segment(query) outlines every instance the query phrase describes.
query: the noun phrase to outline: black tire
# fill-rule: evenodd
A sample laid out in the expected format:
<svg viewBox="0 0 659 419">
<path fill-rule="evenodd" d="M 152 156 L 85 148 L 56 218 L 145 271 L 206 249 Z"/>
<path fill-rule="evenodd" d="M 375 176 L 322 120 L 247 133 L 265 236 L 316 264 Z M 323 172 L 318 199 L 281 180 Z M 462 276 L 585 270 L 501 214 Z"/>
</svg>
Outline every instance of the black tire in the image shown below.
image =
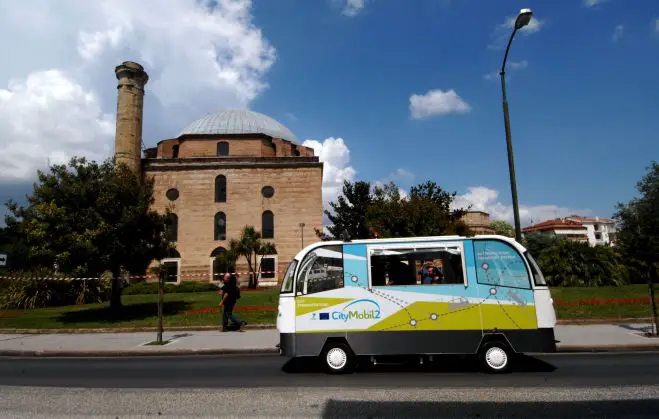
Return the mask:
<svg viewBox="0 0 659 419">
<path fill-rule="evenodd" d="M 513 362 L 514 354 L 507 344 L 501 341 L 489 341 L 482 345 L 479 351 L 479 359 L 484 370 L 489 373 L 500 374 L 509 372 Z"/>
<path fill-rule="evenodd" d="M 321 361 L 327 373 L 332 374 L 343 374 L 352 372 L 354 367 L 354 355 L 348 345 L 342 342 L 330 342 L 326 344 L 321 356 Z"/>
</svg>

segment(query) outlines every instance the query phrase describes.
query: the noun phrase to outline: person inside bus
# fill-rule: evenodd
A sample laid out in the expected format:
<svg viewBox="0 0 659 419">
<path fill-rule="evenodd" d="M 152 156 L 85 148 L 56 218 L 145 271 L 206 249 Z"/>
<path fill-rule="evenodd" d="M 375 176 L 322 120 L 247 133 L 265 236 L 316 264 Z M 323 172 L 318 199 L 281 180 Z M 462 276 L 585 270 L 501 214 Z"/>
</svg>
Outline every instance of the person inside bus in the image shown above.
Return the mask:
<svg viewBox="0 0 659 419">
<path fill-rule="evenodd" d="M 426 260 L 421 260 L 421 263 L 422 267 L 418 272 L 421 276 L 421 283 L 425 285 L 427 284 L 431 284 L 432 280 L 432 276 L 429 271 L 431 267 L 430 266 L 427 262 Z"/>
</svg>

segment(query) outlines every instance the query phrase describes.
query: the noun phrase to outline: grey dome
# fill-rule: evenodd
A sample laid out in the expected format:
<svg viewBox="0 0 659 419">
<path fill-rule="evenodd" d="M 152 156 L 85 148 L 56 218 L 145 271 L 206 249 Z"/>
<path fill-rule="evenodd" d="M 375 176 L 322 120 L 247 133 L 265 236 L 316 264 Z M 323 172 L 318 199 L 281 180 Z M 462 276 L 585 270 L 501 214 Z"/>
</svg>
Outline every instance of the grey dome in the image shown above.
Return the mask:
<svg viewBox="0 0 659 419">
<path fill-rule="evenodd" d="M 290 141 L 297 144 L 298 142 L 296 137 L 287 127 L 275 120 L 263 114 L 248 110 L 223 110 L 216 112 L 207 114 L 186 126 L 179 134 L 179 136 L 187 134 L 264 134 L 272 137 L 279 138 Z"/>
</svg>

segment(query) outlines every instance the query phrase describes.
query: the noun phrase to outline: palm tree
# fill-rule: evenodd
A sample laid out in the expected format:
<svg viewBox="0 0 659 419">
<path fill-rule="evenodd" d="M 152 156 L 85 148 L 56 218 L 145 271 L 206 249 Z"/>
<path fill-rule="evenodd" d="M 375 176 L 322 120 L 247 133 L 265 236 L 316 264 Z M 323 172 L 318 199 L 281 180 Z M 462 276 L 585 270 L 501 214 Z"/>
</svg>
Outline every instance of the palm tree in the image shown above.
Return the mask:
<svg viewBox="0 0 659 419">
<path fill-rule="evenodd" d="M 245 226 L 242 231 L 241 236 L 238 240 L 234 239 L 230 240 L 228 252 L 234 255 L 240 255 L 244 256 L 247 262 L 250 274 L 248 288 L 256 288 L 258 284 L 258 278 L 261 271 L 262 258 L 258 257 L 265 255 L 272 255 L 277 253 L 274 243 L 263 241 L 259 232 L 252 226 Z"/>
</svg>

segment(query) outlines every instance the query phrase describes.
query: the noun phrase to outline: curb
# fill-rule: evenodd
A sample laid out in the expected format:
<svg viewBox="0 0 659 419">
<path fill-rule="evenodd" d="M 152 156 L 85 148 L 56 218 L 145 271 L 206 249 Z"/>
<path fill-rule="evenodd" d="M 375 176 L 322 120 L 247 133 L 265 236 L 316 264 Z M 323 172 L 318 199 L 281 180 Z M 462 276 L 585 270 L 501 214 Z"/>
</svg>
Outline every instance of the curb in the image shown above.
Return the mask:
<svg viewBox="0 0 659 419">
<path fill-rule="evenodd" d="M 144 332 L 157 333 L 157 327 L 133 327 L 131 328 L 83 328 L 61 329 L 0 329 L 0 334 L 82 334 L 105 333 L 133 333 Z M 208 331 L 212 331 L 220 329 L 221 325 L 215 326 L 198 326 L 164 327 L 162 332 Z M 275 329 L 277 325 L 263 324 L 257 324 L 253 325 L 248 325 L 243 328 L 246 330 L 262 330 Z"/>
<path fill-rule="evenodd" d="M 557 353 L 591 353 L 614 352 L 628 352 L 651 351 L 655 351 L 659 350 L 659 342 L 657 343 L 639 344 L 617 345 L 565 345 L 557 347 Z"/>
<path fill-rule="evenodd" d="M 634 324 L 645 323 L 652 323 L 652 319 L 648 318 L 631 318 L 611 319 L 607 319 L 557 319 L 557 325 L 602 325 L 621 324 L 630 323 Z"/>
<path fill-rule="evenodd" d="M 77 357 L 94 358 L 107 357 L 116 358 L 127 357 L 170 356 L 195 355 L 199 356 L 206 355 L 254 355 L 279 354 L 278 348 L 244 348 L 242 349 L 170 349 L 107 351 L 62 351 L 52 350 L 39 351 L 17 350 L 0 350 L 0 357 L 27 357 L 44 358 L 49 357 L 68 358 Z"/>
</svg>

